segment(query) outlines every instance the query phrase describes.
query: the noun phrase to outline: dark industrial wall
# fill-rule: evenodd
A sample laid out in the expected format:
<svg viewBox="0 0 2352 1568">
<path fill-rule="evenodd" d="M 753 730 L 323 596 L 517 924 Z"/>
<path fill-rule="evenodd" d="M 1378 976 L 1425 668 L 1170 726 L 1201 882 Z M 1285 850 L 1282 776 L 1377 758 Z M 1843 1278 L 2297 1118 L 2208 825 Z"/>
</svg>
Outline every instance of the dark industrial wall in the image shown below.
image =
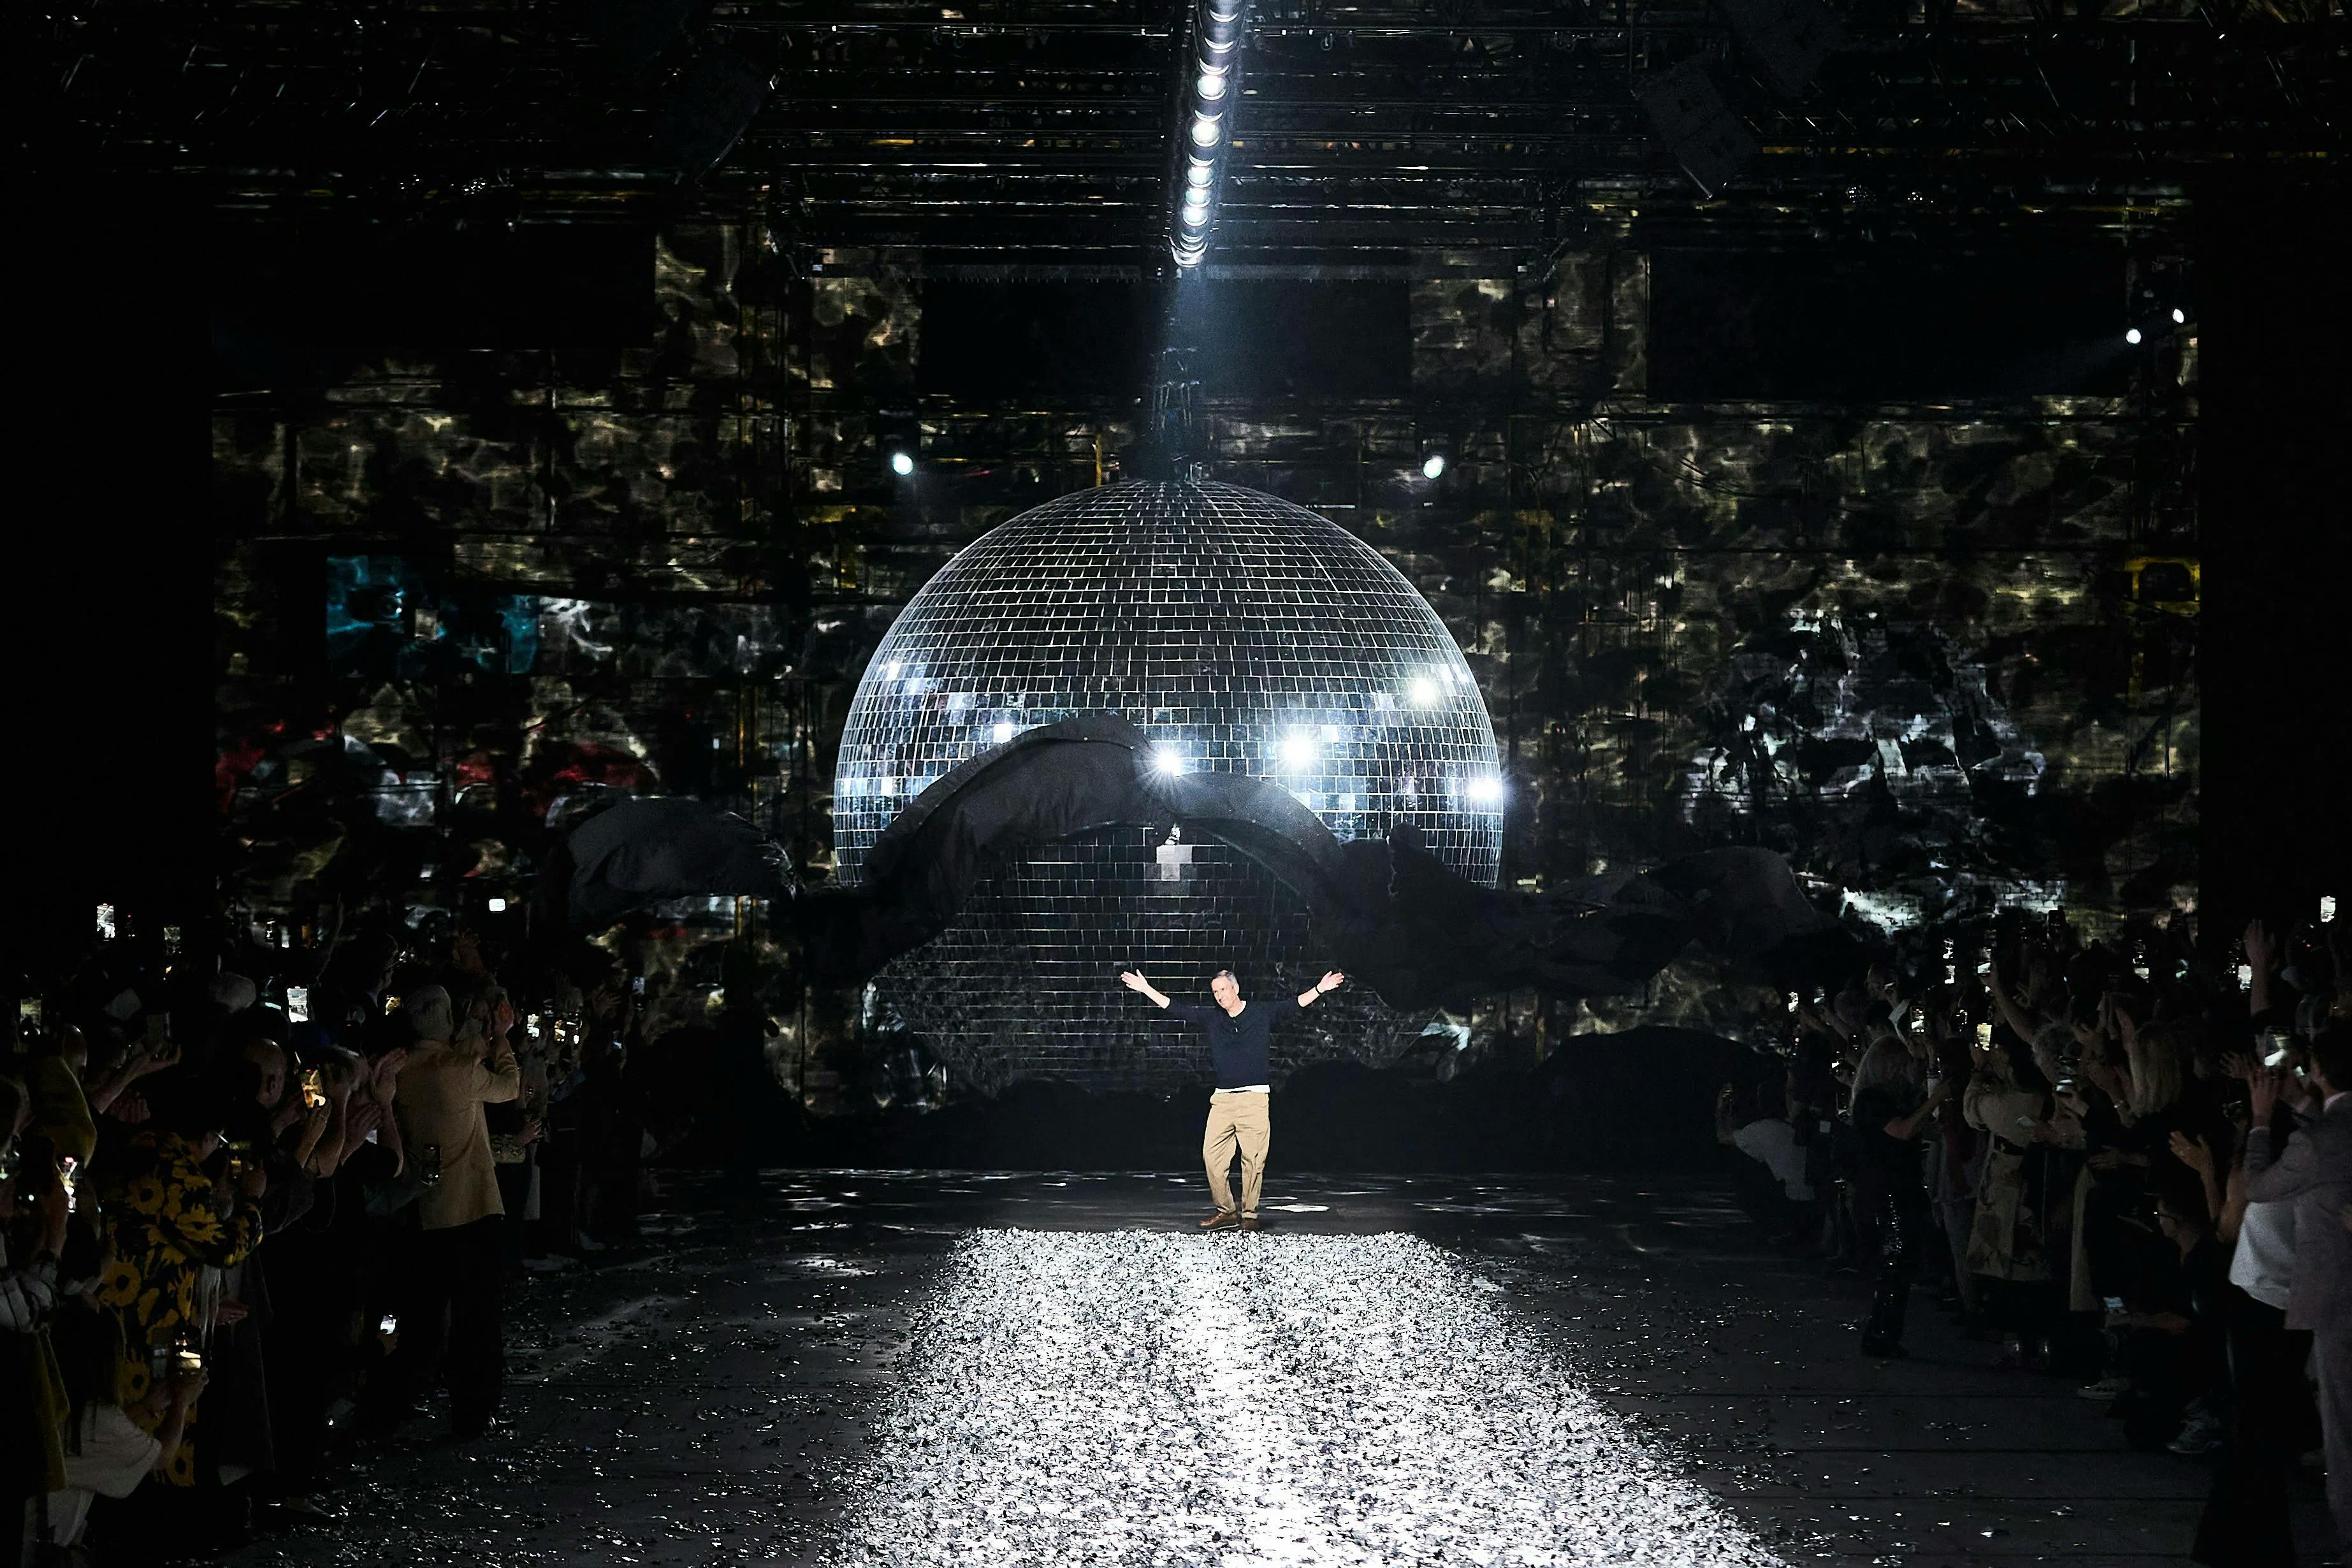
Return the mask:
<svg viewBox="0 0 2352 1568">
<path fill-rule="evenodd" d="M 8 718 L 16 742 L 5 908 L 9 949 L 18 968 L 36 975 L 74 957 L 93 931 L 93 906 L 103 900 L 152 928 L 211 902 L 215 826 L 207 811 L 213 660 L 204 583 L 215 556 L 209 525 L 208 369 L 200 274 L 156 264 L 155 237 L 201 226 L 190 203 L 165 191 L 26 181 L 16 189 L 24 231 L 43 236 L 19 272 L 47 301 L 21 307 L 14 326 L 16 475 L 8 517 L 0 664 L 8 673 Z"/>
<path fill-rule="evenodd" d="M 2199 760 L 2196 323 L 2184 270 L 2158 247 L 1970 265 L 1921 256 L 1841 274 L 1790 258 L 1600 242 L 1523 268 L 1429 254 L 1346 282 L 1229 279 L 1185 310 L 1221 477 L 1320 509 L 1395 561 L 1453 626 L 1483 685 L 1513 781 L 1504 875 L 1527 885 L 1720 842 L 1769 844 L 1884 920 L 2018 896 L 2101 915 L 2193 903 Z M 383 305 L 301 312 L 321 291 L 282 256 L 224 304 L 212 452 L 219 533 L 214 661 L 228 889 L 258 910 L 383 891 L 423 910 L 509 897 L 548 832 L 603 790 L 704 793 L 749 810 L 823 876 L 833 742 L 866 658 L 900 605 L 950 553 L 1005 516 L 1116 471 L 1167 303 L 1143 284 L 926 279 L 919 258 L 829 253 L 796 267 L 734 227 L 583 238 L 572 271 L 544 242 L 468 251 L 462 312 Z M 1699 987 L 1666 984 L 1659 1012 L 1700 1021 Z M 731 928 L 733 910 L 670 910 L 688 927 Z M 919 453 L 911 480 L 886 471 L 898 443 Z M 1911 321 L 1919 353 L 1888 346 Z"/>
</svg>

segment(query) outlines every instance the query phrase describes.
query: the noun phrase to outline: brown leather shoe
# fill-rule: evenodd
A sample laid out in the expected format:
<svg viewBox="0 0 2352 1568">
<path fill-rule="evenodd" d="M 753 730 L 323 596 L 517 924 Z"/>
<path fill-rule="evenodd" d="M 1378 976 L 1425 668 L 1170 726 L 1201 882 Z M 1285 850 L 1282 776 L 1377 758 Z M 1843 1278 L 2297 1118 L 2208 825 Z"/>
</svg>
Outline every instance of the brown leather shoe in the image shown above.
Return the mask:
<svg viewBox="0 0 2352 1568">
<path fill-rule="evenodd" d="M 1206 1230 L 1216 1230 L 1234 1227 L 1244 1223 L 1234 1210 L 1220 1210 L 1209 1217 L 1200 1222 L 1200 1228 Z"/>
<path fill-rule="evenodd" d="M 1247 1231 L 1257 1231 L 1260 1227 L 1260 1218 L 1255 1214 L 1244 1214 L 1240 1216 L 1238 1222 L 1239 1228 Z"/>
</svg>

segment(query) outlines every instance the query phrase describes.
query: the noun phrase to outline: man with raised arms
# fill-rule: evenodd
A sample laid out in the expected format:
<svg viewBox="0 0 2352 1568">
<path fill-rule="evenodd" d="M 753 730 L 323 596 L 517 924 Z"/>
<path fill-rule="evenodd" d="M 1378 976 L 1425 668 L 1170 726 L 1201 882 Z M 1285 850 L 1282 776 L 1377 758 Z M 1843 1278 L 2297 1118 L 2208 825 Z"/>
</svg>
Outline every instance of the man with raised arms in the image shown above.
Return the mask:
<svg viewBox="0 0 2352 1568">
<path fill-rule="evenodd" d="M 1200 1223 L 1202 1229 L 1257 1229 L 1259 1202 L 1270 1134 L 1270 1029 L 1344 983 L 1345 975 L 1332 971 L 1294 998 L 1285 997 L 1268 1005 L 1254 1005 L 1243 999 L 1232 971 L 1221 969 L 1210 983 L 1213 1005 L 1175 1004 L 1137 972 L 1122 972 L 1121 983 L 1177 1016 L 1202 1027 L 1208 1037 L 1217 1088 L 1212 1096 L 1203 1142 L 1203 1156 L 1215 1212 Z M 1239 1207 L 1235 1207 L 1228 1173 L 1236 1146 L 1240 1152 L 1243 1178 Z"/>
</svg>

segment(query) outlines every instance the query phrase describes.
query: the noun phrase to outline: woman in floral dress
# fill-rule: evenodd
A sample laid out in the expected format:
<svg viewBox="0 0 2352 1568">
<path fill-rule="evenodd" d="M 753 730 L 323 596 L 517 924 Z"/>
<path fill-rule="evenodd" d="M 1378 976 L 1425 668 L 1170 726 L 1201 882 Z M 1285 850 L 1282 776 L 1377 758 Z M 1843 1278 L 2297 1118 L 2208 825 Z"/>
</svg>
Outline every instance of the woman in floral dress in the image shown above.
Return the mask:
<svg viewBox="0 0 2352 1568">
<path fill-rule="evenodd" d="M 121 1317 L 124 1352 L 121 1398 L 124 1409 L 145 1423 L 153 1350 L 200 1342 L 209 1327 L 210 1302 L 205 1299 L 205 1269 L 230 1268 L 242 1261 L 262 1237 L 259 1200 L 265 1182 L 257 1163 L 240 1173 L 234 1186 L 209 1168 L 221 1147 L 228 1107 L 208 1086 L 191 1084 L 163 1101 L 113 1165 L 107 1213 L 112 1228 L 112 1257 L 100 1281 L 98 1300 Z M 195 1481 L 195 1416 L 190 1412 L 185 1436 L 157 1472 L 170 1484 L 185 1487 Z"/>
</svg>

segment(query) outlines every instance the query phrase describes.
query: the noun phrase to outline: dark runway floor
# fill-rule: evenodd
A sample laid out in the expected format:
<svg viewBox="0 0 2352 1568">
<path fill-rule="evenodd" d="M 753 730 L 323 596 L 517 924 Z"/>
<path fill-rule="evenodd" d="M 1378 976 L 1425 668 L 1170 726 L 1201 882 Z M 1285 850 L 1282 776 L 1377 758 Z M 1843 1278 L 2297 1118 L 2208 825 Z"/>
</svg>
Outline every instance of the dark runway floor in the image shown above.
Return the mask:
<svg viewBox="0 0 2352 1568">
<path fill-rule="evenodd" d="M 238 1563 L 1124 1563 L 1177 1565 L 2027 1561 L 2093 1565 L 2183 1562 L 2209 1475 L 2201 1462 L 2126 1451 L 2118 1428 L 2063 1381 L 1994 1367 L 1991 1347 L 1960 1340 L 1921 1291 L 1907 1362 L 1864 1362 L 1853 1336 L 1868 1282 L 1780 1255 L 1711 1189 L 1654 1180 L 1286 1177 L 1269 1186 L 1265 1232 L 1202 1237 L 1198 1175 L 771 1173 L 757 1215 L 657 1215 L 635 1254 L 526 1282 L 510 1310 L 507 1424 L 467 1448 L 418 1441 L 373 1458 L 339 1498 L 334 1527 L 253 1545 Z M 2329 1538 L 2314 1487 L 2299 1488 L 2297 1527 L 2313 1558 Z"/>
</svg>

